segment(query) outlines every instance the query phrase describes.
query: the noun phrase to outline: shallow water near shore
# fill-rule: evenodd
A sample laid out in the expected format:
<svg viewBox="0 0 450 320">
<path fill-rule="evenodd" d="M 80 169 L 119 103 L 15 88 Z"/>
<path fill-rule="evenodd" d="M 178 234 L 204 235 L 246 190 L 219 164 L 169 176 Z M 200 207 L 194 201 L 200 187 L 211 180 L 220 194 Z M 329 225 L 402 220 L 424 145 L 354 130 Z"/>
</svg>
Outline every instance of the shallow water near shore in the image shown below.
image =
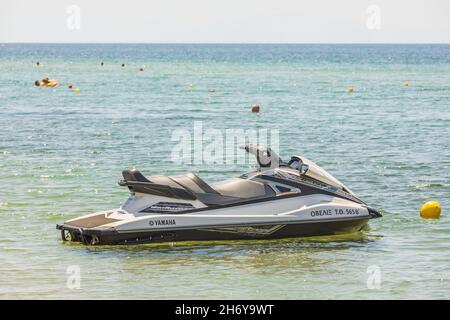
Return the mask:
<svg viewBox="0 0 450 320">
<path fill-rule="evenodd" d="M 280 299 L 378 299 L 399 298 L 450 299 L 450 45 L 130 45 L 29 45 L 7 44 L 0 47 L 0 213 L 0 298 L 139 299 L 188 298 L 211 299 L 265 298 Z M 370 222 L 370 228 L 358 234 L 272 241 L 191 243 L 111 247 L 88 247 L 62 242 L 54 224 L 80 215 L 120 206 L 129 192 L 116 184 L 123 169 L 135 166 L 147 175 L 164 174 L 171 175 L 194 171 L 210 183 L 249 171 L 249 165 L 180 164 L 171 162 L 171 152 L 176 143 L 170 139 L 175 129 L 193 130 L 194 121 L 201 121 L 205 129 L 279 129 L 280 155 L 286 159 L 292 154 L 301 154 L 315 161 L 348 186 L 370 205 L 382 211 L 385 217 Z M 428 200 L 439 200 L 443 209 L 441 220 L 419 219 L 419 207 Z M 82 277 L 79 290 L 67 288 L 70 266 L 78 266 Z M 34 87 L 34 81 L 45 76 L 60 80 L 61 86 L 55 89 Z M 372 270 L 380 270 L 381 281 L 378 289 L 371 281 Z M 262 112 L 253 115 L 249 109 L 254 102 L 260 104 Z M 80 94 L 67 89 L 68 82 L 81 89 Z M 351 94 L 345 91 L 350 85 L 355 89 Z"/>
</svg>

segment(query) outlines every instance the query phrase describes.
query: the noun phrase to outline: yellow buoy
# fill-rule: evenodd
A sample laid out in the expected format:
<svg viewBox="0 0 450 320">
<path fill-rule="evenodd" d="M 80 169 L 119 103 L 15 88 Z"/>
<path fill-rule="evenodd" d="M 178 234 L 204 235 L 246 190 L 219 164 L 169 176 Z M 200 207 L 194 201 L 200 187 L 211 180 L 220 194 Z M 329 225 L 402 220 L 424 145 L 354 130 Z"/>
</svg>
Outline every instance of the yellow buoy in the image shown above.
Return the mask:
<svg viewBox="0 0 450 320">
<path fill-rule="evenodd" d="M 193 88 L 193 84 L 191 83 L 189 83 L 188 86 L 189 89 L 192 89 Z"/>
<path fill-rule="evenodd" d="M 349 87 L 347 90 L 347 92 L 351 93 L 352 92 L 354 91 L 353 87 Z"/>
<path fill-rule="evenodd" d="M 81 90 L 78 88 L 76 88 L 75 91 L 76 93 L 80 93 Z"/>
<path fill-rule="evenodd" d="M 420 215 L 422 218 L 431 219 L 436 219 L 440 218 L 441 211 L 441 207 L 439 203 L 436 201 L 429 201 L 422 205 L 420 209 Z"/>
<path fill-rule="evenodd" d="M 404 81 L 403 85 L 405 86 L 403 87 L 409 87 L 409 82 L 408 81 Z"/>
</svg>

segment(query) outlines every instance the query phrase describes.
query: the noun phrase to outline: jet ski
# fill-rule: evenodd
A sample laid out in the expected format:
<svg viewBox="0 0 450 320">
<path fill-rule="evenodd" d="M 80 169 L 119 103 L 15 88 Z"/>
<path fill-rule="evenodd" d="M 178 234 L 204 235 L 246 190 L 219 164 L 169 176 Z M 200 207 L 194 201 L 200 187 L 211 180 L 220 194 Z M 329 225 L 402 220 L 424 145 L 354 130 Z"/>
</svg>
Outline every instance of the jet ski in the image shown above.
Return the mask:
<svg viewBox="0 0 450 320">
<path fill-rule="evenodd" d="M 236 178 L 213 184 L 209 184 L 193 173 L 175 176 L 144 176 L 138 169 L 130 169 L 122 171 L 123 179 L 118 184 L 128 188 L 131 194 L 120 208 L 96 213 L 69 220 L 56 226 L 61 232 L 62 240 L 79 242 L 86 245 L 109 245 L 191 241 L 210 241 L 258 239 L 275 239 L 350 233 L 359 231 L 366 226 L 370 219 L 381 217 L 381 214 L 357 197 L 352 191 L 326 171 L 313 162 L 304 157 L 295 155 L 286 163 L 271 149 L 260 145 L 247 145 L 243 149 L 256 157 L 259 167 Z"/>
</svg>

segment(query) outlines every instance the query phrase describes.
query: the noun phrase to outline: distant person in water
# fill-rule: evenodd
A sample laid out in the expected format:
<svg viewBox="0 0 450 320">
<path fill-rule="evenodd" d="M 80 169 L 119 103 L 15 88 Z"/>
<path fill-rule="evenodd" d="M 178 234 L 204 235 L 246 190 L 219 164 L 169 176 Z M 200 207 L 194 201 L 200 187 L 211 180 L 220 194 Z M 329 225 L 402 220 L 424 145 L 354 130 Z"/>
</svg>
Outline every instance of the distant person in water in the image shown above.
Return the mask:
<svg viewBox="0 0 450 320">
<path fill-rule="evenodd" d="M 125 67 L 125 64 L 120 65 L 123 67 Z"/>
<path fill-rule="evenodd" d="M 101 62 L 101 66 L 104 66 L 104 62 Z"/>
<path fill-rule="evenodd" d="M 59 85 L 59 82 L 56 80 L 51 80 L 47 77 L 44 77 L 44 78 L 40 80 L 36 80 L 35 82 L 35 86 L 44 87 L 55 87 Z"/>
<path fill-rule="evenodd" d="M 40 80 L 36 80 L 35 83 L 36 86 L 44 86 L 50 83 L 50 81 L 48 77 L 44 77 L 44 78 Z"/>
<path fill-rule="evenodd" d="M 38 62 L 36 62 L 36 66 L 38 66 L 39 68 L 40 64 L 39 62 Z"/>
</svg>

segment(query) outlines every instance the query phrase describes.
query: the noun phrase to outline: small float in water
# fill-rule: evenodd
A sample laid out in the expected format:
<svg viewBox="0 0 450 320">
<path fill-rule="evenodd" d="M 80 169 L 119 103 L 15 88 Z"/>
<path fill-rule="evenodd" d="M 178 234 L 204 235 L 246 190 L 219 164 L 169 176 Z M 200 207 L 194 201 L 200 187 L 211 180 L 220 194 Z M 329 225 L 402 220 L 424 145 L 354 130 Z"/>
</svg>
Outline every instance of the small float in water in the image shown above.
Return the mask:
<svg viewBox="0 0 450 320">
<path fill-rule="evenodd" d="M 55 87 L 59 86 L 59 82 L 58 80 L 50 79 L 47 77 L 44 78 L 40 80 L 36 80 L 35 82 L 35 86 L 42 87 Z"/>
</svg>

